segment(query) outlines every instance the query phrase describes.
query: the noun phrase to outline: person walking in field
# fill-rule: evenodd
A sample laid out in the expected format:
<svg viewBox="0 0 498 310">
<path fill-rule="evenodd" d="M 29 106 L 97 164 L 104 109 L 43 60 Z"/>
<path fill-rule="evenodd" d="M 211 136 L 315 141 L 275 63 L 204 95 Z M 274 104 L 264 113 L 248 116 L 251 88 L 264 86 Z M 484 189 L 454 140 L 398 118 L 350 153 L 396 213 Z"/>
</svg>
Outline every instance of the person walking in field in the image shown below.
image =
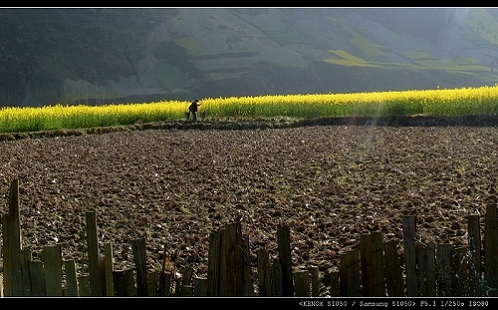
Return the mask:
<svg viewBox="0 0 498 310">
<path fill-rule="evenodd" d="M 197 123 L 197 115 L 198 107 L 203 104 L 201 103 L 200 103 L 198 99 L 197 99 L 193 101 L 189 107 L 189 110 L 192 114 L 193 119 L 192 121 L 193 123 Z"/>
</svg>

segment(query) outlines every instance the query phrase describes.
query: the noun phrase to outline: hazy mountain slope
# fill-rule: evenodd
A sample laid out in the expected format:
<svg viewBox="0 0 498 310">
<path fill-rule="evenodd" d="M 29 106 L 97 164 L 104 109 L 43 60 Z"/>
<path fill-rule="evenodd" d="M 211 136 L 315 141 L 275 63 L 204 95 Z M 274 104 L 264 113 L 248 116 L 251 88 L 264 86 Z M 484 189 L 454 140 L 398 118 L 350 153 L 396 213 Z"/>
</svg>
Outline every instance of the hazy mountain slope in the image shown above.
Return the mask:
<svg viewBox="0 0 498 310">
<path fill-rule="evenodd" d="M 494 68 L 498 60 L 498 14 L 496 9 L 291 9 L 269 8 L 256 9 L 204 8 L 182 9 L 0 9 L 0 99 L 2 105 L 24 105 L 119 102 L 274 94 L 373 91 L 492 85 L 496 80 Z"/>
</svg>

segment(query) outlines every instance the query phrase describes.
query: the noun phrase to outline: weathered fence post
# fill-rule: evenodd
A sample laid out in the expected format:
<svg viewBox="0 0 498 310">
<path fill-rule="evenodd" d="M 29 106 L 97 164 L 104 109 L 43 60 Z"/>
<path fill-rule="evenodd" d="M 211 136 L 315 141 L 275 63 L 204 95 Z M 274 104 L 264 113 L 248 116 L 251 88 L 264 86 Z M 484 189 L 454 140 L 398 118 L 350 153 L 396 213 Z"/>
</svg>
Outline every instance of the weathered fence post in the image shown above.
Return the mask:
<svg viewBox="0 0 498 310">
<path fill-rule="evenodd" d="M 420 296 L 435 296 L 436 292 L 435 287 L 436 280 L 435 257 L 435 247 L 434 243 L 430 243 L 426 245 L 416 244 L 416 250 L 418 257 L 419 284 L 420 292 Z"/>
<path fill-rule="evenodd" d="M 31 289 L 32 296 L 36 296 L 38 297 L 42 296 L 46 296 L 46 285 L 44 267 L 43 262 L 38 260 L 31 260 L 29 263 L 31 285 L 32 291 Z"/>
<path fill-rule="evenodd" d="M 359 250 L 349 250 L 342 254 L 340 258 L 340 296 L 352 297 L 361 296 L 360 261 Z"/>
<path fill-rule="evenodd" d="M 310 268 L 312 288 L 312 296 L 314 297 L 318 297 L 320 292 L 320 284 L 319 271 L 319 267 L 317 266 L 311 266 Z"/>
<path fill-rule="evenodd" d="M 182 285 L 180 289 L 180 292 L 179 296 L 184 297 L 193 297 L 193 293 L 194 289 L 193 286 L 189 285 Z"/>
<path fill-rule="evenodd" d="M 481 259 L 481 240 L 479 219 L 479 215 L 468 215 L 468 257 L 469 279 L 469 296 L 482 296 L 483 291 L 482 288 L 482 282 Z"/>
<path fill-rule="evenodd" d="M 311 284 L 310 273 L 306 270 L 302 270 L 293 273 L 293 277 L 295 282 L 295 296 L 300 297 L 311 297 Z"/>
<path fill-rule="evenodd" d="M 221 275 L 225 275 L 225 288 L 220 285 L 221 290 L 227 294 L 223 296 L 249 296 L 248 291 L 251 291 L 251 296 L 253 293 L 253 285 L 250 270 L 249 255 L 247 243 L 247 238 L 243 237 L 241 222 L 238 221 L 227 225 L 222 235 L 221 254 Z"/>
<path fill-rule="evenodd" d="M 484 250 L 485 256 L 484 261 L 485 259 L 484 281 L 487 288 L 487 296 L 494 297 L 498 296 L 498 238 L 497 215 L 497 208 L 496 203 L 491 203 L 486 206 L 485 223 L 485 232 L 484 236 L 485 240 L 484 244 L 486 249 Z"/>
<path fill-rule="evenodd" d="M 156 270 L 153 271 L 149 273 L 148 272 L 147 278 L 148 296 L 152 297 L 157 296 L 158 286 L 158 276 L 159 272 Z"/>
<path fill-rule="evenodd" d="M 90 288 L 91 296 L 102 296 L 102 286 L 100 270 L 99 255 L 98 235 L 97 230 L 97 226 L 96 213 L 93 211 L 87 211 L 86 214 L 87 234 L 88 256 L 88 266 L 90 278 Z"/>
<path fill-rule="evenodd" d="M 13 277 L 12 258 L 10 250 L 9 223 L 9 213 L 2 213 L 2 225 L 3 247 L 4 247 L 2 263 L 3 263 L 3 272 L 4 292 L 4 296 L 9 297 L 14 296 L 13 291 Z"/>
<path fill-rule="evenodd" d="M 32 259 L 32 254 L 30 250 L 28 249 L 22 249 L 20 254 L 20 259 L 22 275 L 23 296 L 31 296 L 32 294 L 31 287 L 31 283 L 29 267 L 29 263 Z"/>
<path fill-rule="evenodd" d="M 402 264 L 398 254 L 396 245 L 394 239 L 386 242 L 384 246 L 385 258 L 385 274 L 388 296 L 393 297 L 398 297 L 405 296 L 404 289 L 404 284 L 402 274 L 401 264 Z"/>
<path fill-rule="evenodd" d="M 254 288 L 253 277 L 251 267 L 250 257 L 249 236 L 241 233 L 240 240 L 242 243 L 242 250 L 241 255 L 242 255 L 241 259 L 243 260 L 243 276 L 244 282 L 243 287 L 242 296 L 254 296 Z"/>
<path fill-rule="evenodd" d="M 79 288 L 77 278 L 76 268 L 76 264 L 74 259 L 69 259 L 71 260 L 65 260 L 64 263 L 64 267 L 66 278 L 66 290 L 64 295 L 66 296 L 73 297 L 79 297 Z"/>
<path fill-rule="evenodd" d="M 62 261 L 61 254 L 62 256 L 61 247 L 60 243 L 52 246 L 45 246 L 43 249 L 44 270 L 45 274 L 46 288 L 46 296 L 51 296 L 62 297 Z"/>
<path fill-rule="evenodd" d="M 330 270 L 326 273 L 330 284 L 328 290 L 329 288 L 329 293 L 331 297 L 336 297 L 340 296 L 340 286 L 339 282 L 340 278 L 340 271 L 338 270 Z"/>
<path fill-rule="evenodd" d="M 221 235 L 221 231 L 216 232 L 212 232 L 210 235 L 209 240 L 208 261 L 207 292 L 206 291 L 207 296 L 215 297 L 220 296 L 220 253 Z"/>
<path fill-rule="evenodd" d="M 437 291 L 437 297 L 450 297 L 455 295 L 453 284 L 453 278 L 455 274 L 454 266 L 453 261 L 454 250 L 452 244 L 438 244 L 436 254 Z"/>
<path fill-rule="evenodd" d="M 114 296 L 121 296 L 121 297 L 125 296 L 132 297 L 136 295 L 135 291 L 134 274 L 133 269 L 127 269 L 125 270 L 113 271 L 114 293 Z"/>
<path fill-rule="evenodd" d="M 105 290 L 105 296 L 114 296 L 114 291 L 113 270 L 113 255 L 112 244 L 108 243 L 107 242 L 104 246 L 104 268 Z"/>
<path fill-rule="evenodd" d="M 185 266 L 182 275 L 182 285 L 190 285 L 192 274 L 193 270 L 191 266 Z"/>
<path fill-rule="evenodd" d="M 3 259 L 4 281 L 4 292 L 5 296 L 23 296 L 23 279 L 20 259 L 21 243 L 20 215 L 19 198 L 19 180 L 14 180 L 11 184 L 9 198 L 9 212 L 2 215 L 2 232 L 4 240 L 3 247 L 4 255 Z"/>
<path fill-rule="evenodd" d="M 291 248 L 290 245 L 290 228 L 287 226 L 283 226 L 279 224 L 277 228 L 278 247 L 279 253 L 279 259 L 281 264 L 282 270 L 282 281 L 283 297 L 290 297 L 294 296 L 294 290 L 292 270 Z"/>
<path fill-rule="evenodd" d="M 455 296 L 469 296 L 469 283 L 468 278 L 469 280 L 468 267 L 467 246 L 455 249 L 454 261 L 453 262 L 456 273 L 454 277 Z"/>
<path fill-rule="evenodd" d="M 193 284 L 194 290 L 193 295 L 196 296 L 202 297 L 206 296 L 206 288 L 207 278 L 195 277 L 193 279 Z"/>
<path fill-rule="evenodd" d="M 165 297 L 170 296 L 170 292 L 171 284 L 172 273 L 169 271 L 172 267 L 168 266 L 169 261 L 169 257 L 168 256 L 167 257 L 165 252 L 164 252 L 161 270 L 159 276 L 158 281 L 157 296 L 161 297 Z"/>
<path fill-rule="evenodd" d="M 272 291 L 271 295 L 275 297 L 282 297 L 284 296 L 283 287 L 282 270 L 282 266 L 279 258 L 272 260 L 271 270 L 272 286 Z"/>
<path fill-rule="evenodd" d="M 179 287 L 180 290 L 179 295 L 182 296 L 192 296 L 193 292 L 193 288 L 190 284 L 192 273 L 192 269 L 190 266 L 186 266 L 183 271 L 182 277 L 181 279 L 181 283 Z M 184 288 L 185 286 L 185 290 L 184 292 Z"/>
<path fill-rule="evenodd" d="M 383 260 L 382 239 L 381 232 L 371 232 L 373 233 L 360 235 L 361 272 L 362 278 L 362 296 L 366 297 L 381 296 L 385 296 L 384 264 Z"/>
<path fill-rule="evenodd" d="M 361 234 L 360 237 L 359 248 L 360 246 L 360 254 L 361 280 L 362 280 L 361 284 L 362 294 L 363 297 L 370 297 L 374 296 L 373 291 L 373 277 L 374 269 L 372 265 L 372 253 L 371 234 Z"/>
<path fill-rule="evenodd" d="M 384 257 L 383 248 L 382 233 L 379 231 L 375 231 L 371 233 L 372 253 L 372 264 L 374 272 L 373 273 L 373 295 L 378 296 L 385 297 L 386 295 L 385 273 L 384 270 Z"/>
<path fill-rule="evenodd" d="M 172 273 L 163 269 L 161 273 L 159 278 L 158 291 L 158 296 L 161 297 L 169 297 L 171 293 L 171 285 Z"/>
<path fill-rule="evenodd" d="M 415 216 L 411 215 L 403 215 L 403 238 L 405 267 L 406 285 L 406 295 L 409 297 L 413 297 L 418 295 L 416 269 L 416 262 L 415 239 L 416 228 L 415 223 Z"/>
<path fill-rule="evenodd" d="M 79 296 L 84 297 L 88 297 L 92 296 L 91 289 L 91 279 L 90 275 L 83 275 L 78 277 Z"/>
<path fill-rule="evenodd" d="M 263 248 L 257 250 L 257 260 L 258 264 L 257 268 L 258 272 L 258 283 L 259 287 L 258 292 L 258 296 L 267 297 L 271 296 L 271 283 L 270 260 L 270 256 L 267 250 Z"/>
<path fill-rule="evenodd" d="M 240 221 L 225 225 L 227 226 L 218 232 L 210 235 L 210 239 L 208 265 L 208 275 L 207 296 L 248 296 L 253 294 L 253 286 L 250 267 L 250 263 L 248 247 L 248 238 L 242 235 Z"/>
<path fill-rule="evenodd" d="M 147 278 L 146 257 L 146 252 L 145 239 L 141 238 L 137 239 L 131 241 L 132 249 L 134 257 L 136 269 L 137 277 L 137 296 L 142 297 L 148 296 Z"/>
</svg>

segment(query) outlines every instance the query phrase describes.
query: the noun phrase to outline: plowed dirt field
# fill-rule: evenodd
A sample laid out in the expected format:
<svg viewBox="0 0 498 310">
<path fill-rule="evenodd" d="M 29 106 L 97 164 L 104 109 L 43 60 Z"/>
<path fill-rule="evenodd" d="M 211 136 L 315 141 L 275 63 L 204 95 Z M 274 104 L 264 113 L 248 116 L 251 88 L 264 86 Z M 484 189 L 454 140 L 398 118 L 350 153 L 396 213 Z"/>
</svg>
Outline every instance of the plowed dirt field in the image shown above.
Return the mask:
<svg viewBox="0 0 498 310">
<path fill-rule="evenodd" d="M 339 266 L 339 255 L 349 249 L 357 248 L 360 234 L 380 230 L 385 241 L 395 239 L 402 248 L 402 215 L 417 215 L 417 240 L 424 243 L 450 242 L 458 246 L 466 244 L 467 214 L 484 214 L 486 204 L 496 202 L 498 167 L 498 131 L 497 127 L 363 126 L 334 125 L 304 127 L 207 130 L 150 129 L 109 131 L 96 134 L 44 136 L 0 142 L 0 207 L 3 213 L 8 212 L 8 195 L 11 182 L 18 178 L 20 189 L 22 247 L 31 249 L 34 259 L 41 259 L 42 247 L 62 243 L 63 259 L 75 259 L 80 273 L 86 273 L 87 264 L 85 226 L 85 211 L 96 210 L 101 254 L 105 243 L 112 243 L 116 270 L 133 267 L 133 257 L 129 240 L 146 238 L 148 269 L 160 268 L 165 254 L 179 273 L 187 265 L 193 267 L 193 275 L 206 277 L 209 234 L 236 220 L 242 221 L 243 232 L 249 234 L 252 263 L 256 266 L 256 250 L 265 246 L 274 259 L 277 253 L 276 232 L 279 223 L 290 226 L 293 267 L 319 266 L 321 272 Z"/>
</svg>

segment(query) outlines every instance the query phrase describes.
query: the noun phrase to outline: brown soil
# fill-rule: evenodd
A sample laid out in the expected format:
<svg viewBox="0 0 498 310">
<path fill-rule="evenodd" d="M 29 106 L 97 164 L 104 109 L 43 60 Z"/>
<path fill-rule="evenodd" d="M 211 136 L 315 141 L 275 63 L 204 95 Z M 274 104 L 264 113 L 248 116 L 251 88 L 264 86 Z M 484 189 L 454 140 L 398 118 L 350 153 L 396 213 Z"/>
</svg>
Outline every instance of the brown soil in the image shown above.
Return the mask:
<svg viewBox="0 0 498 310">
<path fill-rule="evenodd" d="M 402 246 L 402 215 L 417 215 L 417 240 L 424 243 L 450 242 L 458 246 L 466 244 L 467 214 L 485 214 L 485 204 L 497 201 L 498 131 L 494 126 L 481 127 L 468 123 L 459 123 L 467 126 L 426 126 L 438 124 L 389 123 L 392 126 L 371 126 L 371 119 L 359 125 L 357 118 L 332 124 L 326 121 L 293 123 L 279 122 L 234 122 L 189 124 L 184 122 L 147 124 L 116 128 L 3 135 L 0 144 L 0 192 L 2 213 L 8 212 L 8 195 L 11 182 L 19 178 L 23 248 L 32 249 L 34 259 L 40 259 L 43 246 L 62 243 L 63 259 L 75 258 L 80 273 L 86 273 L 85 211 L 96 210 L 100 244 L 112 243 L 116 269 L 133 268 L 133 258 L 129 240 L 146 238 L 148 270 L 160 268 L 163 256 L 167 256 L 178 272 L 188 265 L 193 267 L 194 276 L 206 276 L 209 234 L 236 220 L 242 221 L 244 232 L 249 234 L 252 262 L 256 267 L 256 250 L 265 246 L 276 257 L 276 231 L 278 224 L 290 225 L 292 257 L 294 267 L 317 265 L 322 271 L 339 266 L 339 255 L 348 249 L 357 248 L 360 234 L 372 231 L 382 231 L 385 241 L 395 239 Z"/>
</svg>

